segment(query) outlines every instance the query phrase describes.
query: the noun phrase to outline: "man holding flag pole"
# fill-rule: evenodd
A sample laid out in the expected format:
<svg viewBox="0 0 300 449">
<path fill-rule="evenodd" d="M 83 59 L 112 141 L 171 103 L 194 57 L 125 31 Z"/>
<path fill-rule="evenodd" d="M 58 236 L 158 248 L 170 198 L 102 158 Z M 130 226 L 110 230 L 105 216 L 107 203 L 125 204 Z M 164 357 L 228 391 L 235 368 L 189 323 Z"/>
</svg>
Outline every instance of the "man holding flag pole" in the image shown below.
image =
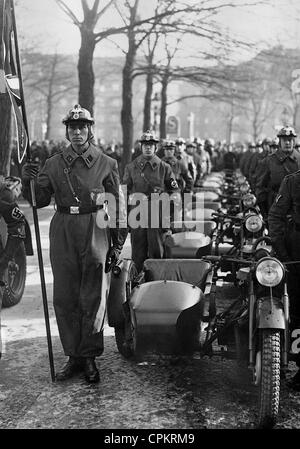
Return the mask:
<svg viewBox="0 0 300 449">
<path fill-rule="evenodd" d="M 13 110 L 13 113 L 16 124 L 18 152 L 18 157 L 20 164 L 26 154 L 28 161 L 31 161 L 31 157 L 27 119 L 25 106 L 21 67 L 18 44 L 16 23 L 13 0 L 0 0 L 1 28 L 0 57 L 1 55 L 0 80 L 0 95 L 8 92 Z M 32 180 L 31 184 L 32 200 L 32 207 L 36 238 L 43 302 L 48 348 L 48 352 L 52 382 L 55 380 L 55 376 L 52 347 L 49 318 L 43 262 L 40 236 L 35 194 Z"/>
</svg>

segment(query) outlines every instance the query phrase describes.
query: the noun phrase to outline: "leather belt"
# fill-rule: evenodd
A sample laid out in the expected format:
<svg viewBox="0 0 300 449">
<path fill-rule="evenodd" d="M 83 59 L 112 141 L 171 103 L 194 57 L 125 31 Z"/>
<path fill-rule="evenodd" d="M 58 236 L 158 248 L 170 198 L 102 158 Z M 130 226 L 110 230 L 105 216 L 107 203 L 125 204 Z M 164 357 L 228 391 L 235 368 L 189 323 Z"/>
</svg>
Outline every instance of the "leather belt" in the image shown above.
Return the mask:
<svg viewBox="0 0 300 449">
<path fill-rule="evenodd" d="M 62 206 L 57 205 L 56 209 L 59 213 L 68 214 L 74 215 L 87 214 L 95 212 L 100 209 L 103 209 L 103 206 L 85 206 L 87 207 L 81 206 L 72 206 L 68 207 Z"/>
</svg>

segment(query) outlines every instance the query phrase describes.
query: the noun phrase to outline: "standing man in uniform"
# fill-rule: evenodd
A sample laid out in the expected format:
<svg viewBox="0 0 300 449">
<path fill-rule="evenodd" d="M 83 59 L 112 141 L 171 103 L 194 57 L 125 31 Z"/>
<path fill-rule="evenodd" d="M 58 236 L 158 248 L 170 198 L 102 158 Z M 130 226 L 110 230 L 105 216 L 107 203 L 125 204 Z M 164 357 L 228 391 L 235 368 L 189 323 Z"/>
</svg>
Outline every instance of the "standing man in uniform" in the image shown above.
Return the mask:
<svg viewBox="0 0 300 449">
<path fill-rule="evenodd" d="M 37 208 L 49 205 L 53 195 L 55 199 L 56 211 L 50 225 L 50 257 L 54 280 L 53 289 L 54 308 L 60 336 L 65 355 L 69 357 L 67 363 L 57 375 L 57 380 L 61 381 L 70 378 L 78 372 L 83 371 L 87 382 L 94 383 L 99 381 L 99 372 L 94 359 L 103 353 L 103 329 L 110 278 L 109 269 L 118 258 L 123 246 L 127 231 L 126 227 L 121 229 L 120 221 L 122 217 L 117 212 L 118 206 L 122 199 L 117 162 L 103 153 L 94 143 L 92 128 L 94 121 L 89 112 L 78 104 L 71 109 L 63 120 L 66 130 L 66 138 L 70 141 L 70 145 L 62 151 L 47 159 L 43 168 L 39 174 L 34 163 L 26 163 L 23 168 L 24 197 L 31 202 L 30 181 L 34 178 Z M 104 193 L 108 193 L 116 199 L 115 205 L 108 201 L 109 214 L 115 218 L 115 224 L 106 228 L 103 221 L 99 227 L 99 218 L 106 217 Z"/>
<path fill-rule="evenodd" d="M 151 226 L 152 211 L 151 209 L 154 204 L 154 194 L 178 192 L 178 186 L 173 173 L 169 164 L 160 159 L 155 153 L 157 148 L 158 139 L 149 130 L 141 136 L 140 141 L 142 154 L 133 161 L 126 165 L 124 173 L 123 182 L 127 187 L 128 193 L 129 203 L 133 203 L 135 198 L 140 198 L 142 193 L 145 200 L 144 205 L 148 211 L 148 218 L 147 223 L 135 227 L 131 226 L 132 259 L 136 266 L 138 271 L 142 270 L 144 261 L 148 258 L 162 259 L 164 254 L 163 241 L 164 230 L 162 227 L 160 216 L 156 226 Z M 130 218 L 130 213 L 127 217 Z"/>
<path fill-rule="evenodd" d="M 277 135 L 279 139 L 279 147 L 276 152 L 266 157 L 262 160 L 258 170 L 255 193 L 257 198 L 258 205 L 265 203 L 268 212 L 277 194 L 282 181 L 286 175 L 296 172 L 300 167 L 300 155 L 294 148 L 296 134 L 294 129 L 288 125 L 280 129 Z"/>
<path fill-rule="evenodd" d="M 193 180 L 185 164 L 181 161 L 176 158 L 174 154 L 176 147 L 175 142 L 171 140 L 167 140 L 162 144 L 162 148 L 164 152 L 164 156 L 162 158 L 163 161 L 169 164 L 175 176 L 178 186 L 182 193 L 187 192 L 191 192 L 193 187 Z"/>
<path fill-rule="evenodd" d="M 196 175 L 194 165 L 194 161 L 192 156 L 186 152 L 185 146 L 186 142 L 185 141 L 182 137 L 178 137 L 175 142 L 176 145 L 175 156 L 178 160 L 183 162 L 186 166 L 193 180 L 194 181 L 195 181 Z"/>
<path fill-rule="evenodd" d="M 268 224 L 269 222 L 269 235 L 271 239 L 273 248 L 275 249 L 277 257 L 283 262 L 300 260 L 300 170 L 285 177 L 280 187 L 279 192 L 269 211 Z M 299 295 L 300 289 L 300 265 L 295 264 L 288 266 L 288 276 L 287 281 L 290 304 L 290 333 L 294 329 L 300 327 L 300 299 Z M 300 352 L 297 357 L 296 363 L 299 369 L 289 385 L 295 390 L 300 391 Z"/>
</svg>

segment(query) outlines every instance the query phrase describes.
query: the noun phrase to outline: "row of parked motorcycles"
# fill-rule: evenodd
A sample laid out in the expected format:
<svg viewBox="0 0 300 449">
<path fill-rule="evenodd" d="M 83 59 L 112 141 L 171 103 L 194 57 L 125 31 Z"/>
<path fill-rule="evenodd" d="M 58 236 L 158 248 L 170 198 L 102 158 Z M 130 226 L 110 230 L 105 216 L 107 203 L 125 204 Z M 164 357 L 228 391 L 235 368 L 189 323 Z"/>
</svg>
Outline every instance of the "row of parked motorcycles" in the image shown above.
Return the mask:
<svg viewBox="0 0 300 449">
<path fill-rule="evenodd" d="M 165 259 L 146 259 L 142 272 L 138 273 L 131 259 L 121 259 L 113 270 L 111 286 L 108 301 L 108 324 L 115 329 L 115 338 L 119 352 L 126 358 L 141 358 L 150 352 L 161 354 L 190 356 L 198 352 L 201 357 L 219 355 L 236 359 L 239 364 L 246 364 L 252 372 L 253 383 L 258 387 L 258 428 L 271 428 L 276 424 L 279 408 L 281 378 L 285 376 L 289 361 L 294 360 L 299 350 L 297 329 L 290 330 L 289 303 L 286 277 L 289 264 L 283 264 L 275 257 L 268 234 L 268 230 L 245 177 L 238 171 L 212 172 L 202 180 L 200 187 L 195 188 L 188 203 L 184 202 L 184 211 L 171 224 L 171 230 L 165 239 Z M 222 285 L 232 285 L 239 294 L 225 307 L 222 298 Z"/>
</svg>

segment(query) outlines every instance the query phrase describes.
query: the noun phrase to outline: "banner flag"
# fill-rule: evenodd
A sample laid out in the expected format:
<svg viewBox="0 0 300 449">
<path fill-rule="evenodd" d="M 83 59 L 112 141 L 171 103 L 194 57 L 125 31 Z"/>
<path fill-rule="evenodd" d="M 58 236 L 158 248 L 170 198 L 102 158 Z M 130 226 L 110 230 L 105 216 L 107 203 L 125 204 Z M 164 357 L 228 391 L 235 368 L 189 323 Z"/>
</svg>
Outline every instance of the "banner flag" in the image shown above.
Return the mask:
<svg viewBox="0 0 300 449">
<path fill-rule="evenodd" d="M 3 93 L 3 78 L 4 78 L 6 90 L 9 94 L 12 105 L 13 114 L 15 122 L 17 135 L 17 146 L 19 163 L 21 163 L 26 153 L 26 150 L 29 144 L 29 138 L 24 123 L 22 106 L 24 102 L 24 98 L 22 98 L 20 88 L 20 78 L 21 74 L 18 74 L 17 69 L 15 49 L 15 41 L 16 37 L 14 32 L 12 12 L 12 4 L 11 0 L 2 0 L 3 6 L 2 31 L 1 29 L 2 40 L 0 62 L 1 60 L 0 74 L 2 81 L 0 84 L 0 93 Z"/>
</svg>

